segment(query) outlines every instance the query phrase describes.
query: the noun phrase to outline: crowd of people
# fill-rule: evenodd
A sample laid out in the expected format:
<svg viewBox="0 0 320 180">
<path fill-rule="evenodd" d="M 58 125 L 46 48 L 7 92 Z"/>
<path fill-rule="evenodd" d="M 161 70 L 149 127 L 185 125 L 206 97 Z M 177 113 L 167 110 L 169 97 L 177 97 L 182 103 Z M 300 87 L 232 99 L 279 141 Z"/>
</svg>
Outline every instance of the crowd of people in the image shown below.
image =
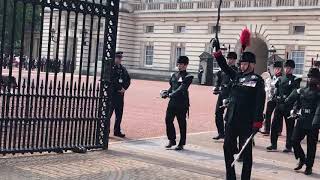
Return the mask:
<svg viewBox="0 0 320 180">
<path fill-rule="evenodd" d="M 62 71 L 64 67 L 63 66 L 63 60 L 54 58 L 47 59 L 46 57 L 38 58 L 30 58 L 27 56 L 13 56 L 13 58 L 9 55 L 4 54 L 6 55 L 3 55 L 3 59 L 2 68 L 4 69 L 8 69 L 11 62 L 12 62 L 12 68 L 19 68 L 21 64 L 21 69 L 24 70 L 31 70 L 40 69 L 41 72 L 56 72 L 58 73 Z M 66 60 L 65 72 L 69 73 L 73 70 L 75 69 L 73 64 L 72 66 L 72 60 Z"/>
</svg>

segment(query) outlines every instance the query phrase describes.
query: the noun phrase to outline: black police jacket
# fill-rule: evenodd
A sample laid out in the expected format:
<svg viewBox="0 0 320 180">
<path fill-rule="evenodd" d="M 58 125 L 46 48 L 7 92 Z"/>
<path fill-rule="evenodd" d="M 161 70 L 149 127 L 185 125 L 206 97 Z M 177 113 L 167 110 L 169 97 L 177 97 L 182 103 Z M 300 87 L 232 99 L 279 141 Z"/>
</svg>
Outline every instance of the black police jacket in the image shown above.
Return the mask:
<svg viewBox="0 0 320 180">
<path fill-rule="evenodd" d="M 227 124 L 235 127 L 248 128 L 252 128 L 253 123 L 262 123 L 263 119 L 263 114 L 266 94 L 264 88 L 264 80 L 259 75 L 252 73 L 245 74 L 241 72 L 236 71 L 227 65 L 225 58 L 223 56 L 219 56 L 217 59 L 218 64 L 225 73 L 229 75 L 233 82 L 230 92 L 230 102 L 227 109 Z"/>
<path fill-rule="evenodd" d="M 290 95 L 285 101 L 286 104 L 292 104 L 296 101 L 296 105 L 294 109 L 296 110 L 300 109 L 301 111 L 301 115 L 298 119 L 296 125 L 297 127 L 305 129 L 312 129 L 312 124 L 315 116 L 316 110 L 319 105 L 320 101 L 320 92 L 315 89 L 311 89 L 310 87 L 307 87 L 299 89 L 293 91 Z"/>
<path fill-rule="evenodd" d="M 117 91 L 120 91 L 123 87 L 126 91 L 129 87 L 131 82 L 131 80 L 130 76 L 128 72 L 124 66 L 120 64 L 121 65 L 114 65 L 113 68 L 111 78 L 112 83 L 113 87 L 113 93 L 117 95 L 119 95 L 121 94 Z"/>
<path fill-rule="evenodd" d="M 274 95 L 275 100 L 280 107 L 284 110 L 288 110 L 292 109 L 293 104 L 287 104 L 287 106 L 284 106 L 283 104 L 285 100 L 292 92 L 300 87 L 301 78 L 297 78 L 297 77 L 291 74 L 292 75 L 284 75 L 280 77 L 275 85 L 276 90 L 275 93 L 275 97 Z"/>
<path fill-rule="evenodd" d="M 217 83 L 216 88 L 219 88 L 221 90 L 220 94 L 223 98 L 224 99 L 228 97 L 230 92 L 231 84 L 232 86 L 232 81 L 230 77 L 224 72 L 221 70 L 217 72 Z M 238 70 L 236 66 L 229 66 L 236 71 Z"/>
<path fill-rule="evenodd" d="M 170 87 L 168 90 L 170 100 L 168 106 L 170 107 L 189 108 L 190 105 L 189 100 L 189 94 L 188 89 L 194 77 L 185 71 L 178 71 L 180 72 L 173 73 L 170 79 L 169 84 L 170 82 Z"/>
</svg>

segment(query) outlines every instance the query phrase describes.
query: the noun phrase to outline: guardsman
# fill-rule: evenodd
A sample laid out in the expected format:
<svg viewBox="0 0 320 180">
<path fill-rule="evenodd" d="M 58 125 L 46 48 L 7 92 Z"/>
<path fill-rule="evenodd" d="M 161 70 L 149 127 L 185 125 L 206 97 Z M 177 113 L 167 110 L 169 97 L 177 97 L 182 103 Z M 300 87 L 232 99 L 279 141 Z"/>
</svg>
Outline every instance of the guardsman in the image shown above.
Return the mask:
<svg viewBox="0 0 320 180">
<path fill-rule="evenodd" d="M 279 133 L 282 127 L 281 124 L 284 117 L 286 125 L 286 144 L 285 148 L 283 152 L 287 153 L 292 151 L 292 146 L 291 139 L 295 121 L 290 117 L 290 111 L 294 105 L 286 105 L 284 102 L 285 100 L 292 92 L 300 87 L 301 78 L 297 78 L 293 73 L 295 66 L 295 62 L 292 60 L 287 60 L 284 65 L 285 73 L 284 75 L 280 77 L 275 85 L 276 89 L 275 96 L 276 103 L 276 107 L 274 113 L 274 117 L 272 122 L 271 131 L 271 146 L 268 146 L 267 149 L 269 151 L 277 151 L 277 144 Z"/>
<path fill-rule="evenodd" d="M 163 98 L 170 98 L 167 108 L 165 122 L 166 120 L 166 129 L 167 135 L 169 142 L 166 148 L 170 148 L 176 144 L 176 133 L 174 125 L 174 119 L 176 116 L 180 131 L 180 141 L 178 145 L 174 150 L 183 150 L 184 146 L 186 143 L 186 131 L 187 127 L 186 116 L 189 111 L 189 94 L 188 89 L 192 82 L 193 76 L 189 74 L 186 70 L 189 64 L 189 60 L 187 56 L 180 56 L 177 61 L 177 65 L 179 72 L 173 73 L 170 79 L 170 87 L 168 90 L 162 91 L 161 96 Z"/>
<path fill-rule="evenodd" d="M 126 69 L 121 63 L 123 55 L 123 52 L 116 52 L 115 61 L 115 65 L 114 65 L 112 70 L 111 81 L 113 88 L 111 100 L 110 114 L 110 118 L 112 115 L 114 110 L 116 112 L 115 113 L 114 136 L 123 137 L 126 135 L 121 132 L 121 123 L 123 114 L 124 100 L 124 96 L 127 89 L 129 88 L 131 81 L 130 75 Z"/>
<path fill-rule="evenodd" d="M 307 87 L 296 90 L 293 91 L 290 95 L 285 101 L 285 103 L 290 104 L 297 103 L 294 109 L 291 114 L 293 116 L 297 114 L 299 109 L 301 113 L 297 120 L 296 126 L 295 126 L 292 138 L 293 146 L 294 150 L 295 158 L 299 160 L 298 166 L 293 170 L 300 170 L 306 164 L 305 174 L 308 175 L 312 174 L 312 169 L 314 162 L 316 151 L 319 132 L 318 128 L 312 125 L 315 115 L 317 109 L 320 105 L 320 91 L 319 87 L 320 83 L 320 74 L 319 69 L 315 68 L 310 68 L 308 75 L 308 80 Z M 307 152 L 306 156 L 301 146 L 301 142 L 305 137 L 307 135 Z"/>
<path fill-rule="evenodd" d="M 228 65 L 220 50 L 214 53 L 214 56 L 220 67 L 233 81 L 231 90 L 230 91 L 230 101 L 227 108 L 225 138 L 223 147 L 224 151 L 226 171 L 226 180 L 232 180 L 236 179 L 235 168 L 231 166 L 234 159 L 233 155 L 238 152 L 237 143 L 237 138 L 244 142 L 247 139 L 253 134 L 259 131 L 262 126 L 265 100 L 264 80 L 258 75 L 254 73 L 254 69 L 256 61 L 256 58 L 254 54 L 250 52 L 244 52 L 239 60 L 240 66 L 240 72 L 233 69 Z M 252 143 L 250 142 L 243 152 L 243 165 L 241 179 L 245 180 L 249 180 L 251 176 L 252 164 Z"/>
<path fill-rule="evenodd" d="M 216 126 L 218 131 L 218 135 L 216 137 L 212 138 L 216 140 L 223 139 L 225 135 L 224 122 L 223 118 L 225 107 L 223 104 L 223 100 L 228 98 L 231 86 L 231 80 L 229 76 L 221 70 L 217 72 L 217 84 L 213 92 L 215 94 L 219 94 L 218 99 L 216 105 L 215 114 L 215 118 Z M 232 69 L 237 70 L 237 68 L 235 65 L 237 58 L 237 54 L 234 52 L 229 52 L 227 56 L 227 63 Z"/>
<path fill-rule="evenodd" d="M 273 64 L 273 69 L 274 73 L 271 77 L 266 80 L 266 86 L 267 102 L 268 100 L 267 104 L 265 116 L 264 127 L 264 132 L 261 133 L 267 136 L 270 134 L 271 118 L 273 112 L 276 106 L 276 102 L 274 97 L 275 93 L 275 85 L 278 80 L 282 75 L 283 64 L 282 61 L 275 61 Z"/>
</svg>

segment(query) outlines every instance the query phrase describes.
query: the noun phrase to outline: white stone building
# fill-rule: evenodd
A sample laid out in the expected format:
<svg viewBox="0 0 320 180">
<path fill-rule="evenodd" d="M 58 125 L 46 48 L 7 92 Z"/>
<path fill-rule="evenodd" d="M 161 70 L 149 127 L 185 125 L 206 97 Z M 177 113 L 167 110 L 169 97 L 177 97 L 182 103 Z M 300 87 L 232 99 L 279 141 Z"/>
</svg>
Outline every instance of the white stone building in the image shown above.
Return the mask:
<svg viewBox="0 0 320 180">
<path fill-rule="evenodd" d="M 132 74 L 143 76 L 169 77 L 170 73 L 174 71 L 176 59 L 180 55 L 187 55 L 190 59 L 189 71 L 197 73 L 200 61 L 199 56 L 205 51 L 210 52 L 209 40 L 215 36 L 218 0 L 121 0 L 118 29 L 117 50 L 124 51 L 124 63 Z M 320 0 L 223 0 L 221 14 L 219 33 L 220 43 L 239 53 L 240 49 L 239 38 L 241 30 L 246 27 L 252 32 L 251 46 L 247 49 L 256 53 L 258 59 L 256 71 L 261 73 L 267 70 L 267 60 L 270 55 L 268 51 L 273 45 L 276 50 L 276 54 L 285 59 L 287 56 L 295 61 L 297 67 L 295 73 L 304 77 L 311 65 L 311 59 L 316 57 L 320 50 Z M 67 60 L 72 57 L 74 36 L 76 38 L 76 71 L 79 71 L 81 48 L 83 48 L 83 64 L 82 71 L 86 71 L 89 53 L 89 46 L 81 47 L 82 33 L 89 30 L 91 22 L 90 16 L 86 16 L 85 28 L 83 28 L 83 16 L 79 14 L 76 37 L 73 30 L 75 25 L 74 13 L 71 13 L 69 37 L 69 43 L 67 49 Z M 101 30 L 99 36 L 97 31 L 98 23 L 98 18 L 94 18 L 92 40 L 86 35 L 85 41 L 92 44 L 90 63 L 90 67 L 94 66 L 95 53 L 98 46 L 98 70 L 101 65 L 103 42 L 104 18 L 100 21 Z M 63 60 L 66 38 L 66 12 L 63 11 L 60 28 L 60 40 L 58 56 Z M 42 56 L 47 56 L 49 32 L 50 13 L 45 13 L 42 49 Z M 54 11 L 52 28 L 55 34 L 52 38 L 50 58 L 54 58 L 56 54 L 58 23 L 58 11 Z M 218 66 L 214 64 L 216 71 Z M 90 68 L 91 74 L 94 68 Z"/>
<path fill-rule="evenodd" d="M 218 0 L 128 0 L 122 1 L 119 19 L 117 49 L 125 52 L 124 57 L 124 63 L 133 74 L 167 76 L 174 70 L 177 56 L 182 55 L 187 55 L 191 61 L 189 67 L 190 71 L 196 73 L 199 67 L 199 55 L 205 51 L 209 51 L 209 41 L 214 36 L 217 13 Z M 230 45 L 232 51 L 239 52 L 239 36 L 242 29 L 246 27 L 252 32 L 251 46 L 247 49 L 256 53 L 258 59 L 256 72 L 260 73 L 266 71 L 267 67 L 267 60 L 270 55 L 268 51 L 273 44 L 276 50 L 276 54 L 285 59 L 287 56 L 296 62 L 296 69 L 295 74 L 302 76 L 306 74 L 311 65 L 311 59 L 316 57 L 320 50 L 320 0 L 223 0 L 219 32 L 220 42 L 228 47 Z"/>
</svg>

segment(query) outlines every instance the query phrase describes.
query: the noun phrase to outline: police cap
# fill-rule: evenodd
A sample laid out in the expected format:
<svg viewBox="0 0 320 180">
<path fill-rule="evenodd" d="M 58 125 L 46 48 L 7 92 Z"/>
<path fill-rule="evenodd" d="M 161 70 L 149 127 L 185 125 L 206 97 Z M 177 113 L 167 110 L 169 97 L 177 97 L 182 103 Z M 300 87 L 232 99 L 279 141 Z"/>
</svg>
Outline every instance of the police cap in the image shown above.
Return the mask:
<svg viewBox="0 0 320 180">
<path fill-rule="evenodd" d="M 180 56 L 177 61 L 177 63 L 185 64 L 189 64 L 189 58 L 186 56 Z"/>
<path fill-rule="evenodd" d="M 234 52 L 229 52 L 227 55 L 227 59 L 237 59 L 237 54 Z"/>
<path fill-rule="evenodd" d="M 277 67 L 282 68 L 283 66 L 283 65 L 282 61 L 276 61 L 273 63 L 273 67 Z"/>
<path fill-rule="evenodd" d="M 256 58 L 255 54 L 254 54 L 251 52 L 243 52 L 243 53 L 239 61 L 240 63 L 243 62 L 256 63 Z"/>
<path fill-rule="evenodd" d="M 318 68 L 310 68 L 308 74 L 307 73 L 308 78 L 318 78 L 319 80 L 320 76 L 320 72 Z"/>
<path fill-rule="evenodd" d="M 119 58 L 122 58 L 123 56 L 123 52 L 121 51 L 117 51 L 115 56 Z"/>
<path fill-rule="evenodd" d="M 292 60 L 290 59 L 286 61 L 284 66 L 287 67 L 295 68 L 295 62 Z"/>
</svg>

